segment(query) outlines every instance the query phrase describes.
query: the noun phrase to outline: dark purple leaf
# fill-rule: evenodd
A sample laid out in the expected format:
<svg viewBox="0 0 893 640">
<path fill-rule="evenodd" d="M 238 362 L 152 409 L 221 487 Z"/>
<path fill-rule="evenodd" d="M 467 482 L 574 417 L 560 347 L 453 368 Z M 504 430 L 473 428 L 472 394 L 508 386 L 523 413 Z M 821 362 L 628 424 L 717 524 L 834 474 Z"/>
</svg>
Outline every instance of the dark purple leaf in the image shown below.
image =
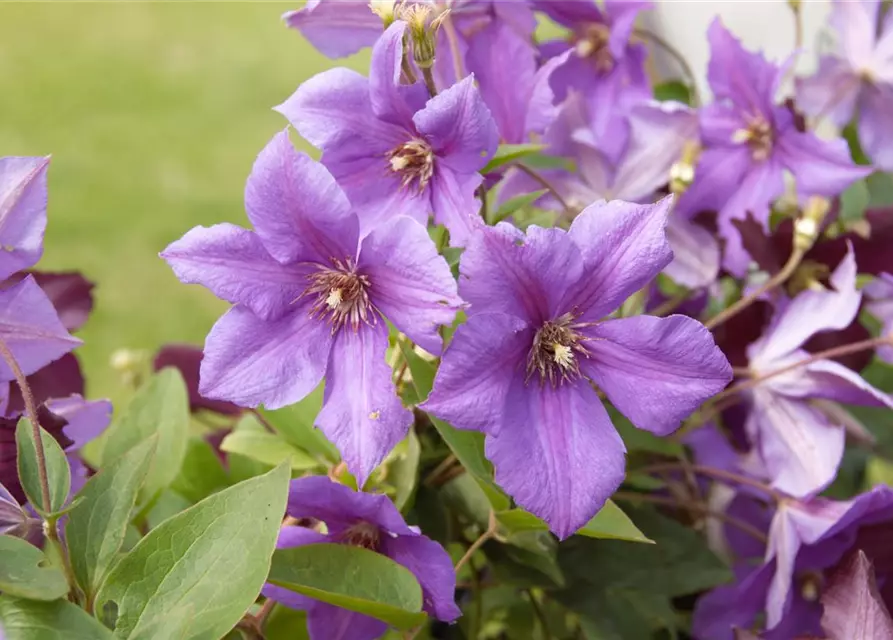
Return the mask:
<svg viewBox="0 0 893 640">
<path fill-rule="evenodd" d="M 58 272 L 22 271 L 14 274 L 3 283 L 0 288 L 19 282 L 28 275 L 32 275 L 37 283 L 50 299 L 66 329 L 71 332 L 80 328 L 86 321 L 93 307 L 94 302 L 92 292 L 95 285 L 84 277 L 78 272 Z"/>
<path fill-rule="evenodd" d="M 193 412 L 203 409 L 223 415 L 240 415 L 245 409 L 229 402 L 206 399 L 198 393 L 200 365 L 204 354 L 201 349 L 192 345 L 176 344 L 170 344 L 162 347 L 155 356 L 153 367 L 157 371 L 165 367 L 173 367 L 178 369 L 183 377 L 189 394 L 190 408 Z"/>
<path fill-rule="evenodd" d="M 74 394 L 85 395 L 85 383 L 77 357 L 69 353 L 26 378 L 30 387 L 36 403 L 41 404 L 52 398 L 64 398 Z M 6 413 L 12 416 L 19 415 L 25 409 L 21 394 L 17 384 L 11 382 L 8 406 Z"/>
</svg>

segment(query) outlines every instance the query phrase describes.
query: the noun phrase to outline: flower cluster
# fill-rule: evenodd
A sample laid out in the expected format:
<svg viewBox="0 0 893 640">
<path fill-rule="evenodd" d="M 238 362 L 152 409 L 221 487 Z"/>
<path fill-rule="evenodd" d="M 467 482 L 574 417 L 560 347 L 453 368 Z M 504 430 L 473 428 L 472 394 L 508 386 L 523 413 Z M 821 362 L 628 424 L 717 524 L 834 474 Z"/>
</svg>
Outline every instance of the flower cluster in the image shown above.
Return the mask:
<svg viewBox="0 0 893 640">
<path fill-rule="evenodd" d="M 152 360 L 126 352 L 115 360 L 134 396 L 109 429 L 110 403 L 86 400 L 73 337 L 92 309 L 91 284 L 78 274 L 30 271 L 43 253 L 48 158 L 0 158 L 0 551 L 13 567 L 0 566 L 0 621 L 13 631 L 65 622 L 78 637 L 181 637 L 297 637 L 304 626 L 312 639 L 373 640 L 397 627 L 409 637 L 504 638 L 893 639 L 893 501 L 890 423 L 893 353 L 893 175 L 893 10 L 879 0 L 834 0 L 830 25 L 838 46 L 821 57 L 816 75 L 795 78 L 794 63 L 749 50 L 718 17 L 707 28 L 709 101 L 701 100 L 696 77 L 665 81 L 650 62 L 672 45 L 639 25 L 653 4 L 636 0 L 310 0 L 283 19 L 325 55 L 336 59 L 371 47 L 368 74 L 337 66 L 308 79 L 274 109 L 289 122 L 257 155 L 244 190 L 248 226 L 225 223 L 191 229 L 160 253 L 181 283 L 201 285 L 232 306 L 209 330 L 203 348 L 167 344 Z M 800 2 L 786 4 L 799 22 Z"/>
<path fill-rule="evenodd" d="M 761 548 L 712 536 L 742 566 L 737 583 L 702 596 L 694 615 L 694 636 L 711 640 L 746 631 L 762 611 L 769 638 L 837 632 L 844 608 L 831 602 L 839 594 L 886 570 L 875 543 L 892 515 L 886 486 L 841 502 L 818 497 L 837 477 L 848 433 L 867 442 L 872 437 L 841 405 L 893 407 L 893 398 L 866 381 L 849 358 L 873 351 L 889 360 L 893 278 L 879 247 L 886 225 L 883 212 L 859 212 L 859 229 L 841 211 L 844 190 L 889 165 L 891 87 L 885 46 L 893 33 L 878 1 L 836 2 L 832 22 L 841 39 L 841 54 L 823 58 L 817 76 L 798 79 L 794 99 L 779 96 L 792 67 L 747 50 L 718 19 L 709 27 L 711 104 L 657 101 L 645 64 L 650 50 L 634 23 L 650 2 L 436 2 L 414 1 L 360 3 L 316 0 L 284 19 L 330 58 L 373 47 L 368 77 L 341 67 L 313 76 L 276 108 L 303 138 L 322 152 L 320 163 L 294 150 L 286 132 L 278 134 L 257 159 L 245 192 L 251 231 L 228 225 L 195 229 L 161 253 L 184 283 L 200 283 L 234 306 L 207 335 L 197 392 L 207 401 L 273 409 L 300 401 L 324 381 L 323 405 L 314 422 L 335 445 L 361 490 L 398 442 L 430 420 L 456 430 L 482 432 L 497 486 L 564 540 L 589 522 L 631 475 L 664 472 L 661 504 L 684 504 L 688 491 L 727 492 L 717 518 L 737 509 L 749 513 Z M 431 541 L 406 527 L 386 497 L 353 492 L 323 479 L 295 480 L 279 547 L 326 542 L 364 546 L 410 567 L 423 587 L 427 612 L 444 621 L 459 615 L 449 601 L 443 553 Z M 310 634 L 320 639 L 350 625 L 352 638 L 378 637 L 383 623 L 269 585 L 267 596 L 308 612 Z M 664 437 L 681 427 L 698 464 L 661 459 L 629 471 L 618 422 Z M 415 393 L 415 419 L 400 398 L 407 374 L 406 345 L 422 349 L 438 366 L 431 393 Z M 845 139 L 819 137 L 798 109 L 843 127 L 858 109 L 860 140 L 873 165 L 854 162 Z M 566 29 L 563 37 L 534 45 L 534 26 L 543 17 Z M 874 339 L 857 319 L 863 308 L 884 324 Z M 429 552 L 430 571 L 419 571 L 419 557 L 398 550 L 404 544 Z M 857 285 L 857 272 L 876 274 L 864 295 Z M 458 255 L 458 286 L 446 258 Z"/>
</svg>

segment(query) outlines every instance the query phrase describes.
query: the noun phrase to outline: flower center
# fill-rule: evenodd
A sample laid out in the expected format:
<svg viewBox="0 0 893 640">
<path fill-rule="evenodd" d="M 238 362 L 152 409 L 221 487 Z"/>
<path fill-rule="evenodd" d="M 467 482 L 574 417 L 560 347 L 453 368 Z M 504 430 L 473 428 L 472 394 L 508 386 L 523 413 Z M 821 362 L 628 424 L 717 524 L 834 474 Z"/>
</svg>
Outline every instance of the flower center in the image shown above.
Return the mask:
<svg viewBox="0 0 893 640">
<path fill-rule="evenodd" d="M 610 36 L 610 30 L 608 26 L 600 23 L 590 23 L 572 36 L 571 42 L 578 57 L 590 60 L 598 72 L 607 73 L 613 69 L 615 62 L 609 46 Z"/>
<path fill-rule="evenodd" d="M 527 361 L 527 382 L 537 372 L 543 384 L 547 379 L 553 387 L 566 380 L 572 380 L 580 376 L 579 359 L 590 355 L 582 342 L 586 339 L 576 331 L 577 325 L 573 324 L 574 318 L 572 314 L 565 314 L 557 319 L 545 322 L 535 335 Z"/>
<path fill-rule="evenodd" d="M 365 522 L 359 522 L 345 530 L 341 539 L 344 544 L 365 548 L 377 552 L 380 538 L 380 531 L 378 527 L 372 524 Z"/>
<path fill-rule="evenodd" d="M 368 277 L 357 272 L 353 260 L 349 258 L 343 261 L 332 258 L 333 268 L 322 267 L 308 276 L 310 284 L 302 296 L 311 295 L 317 297 L 310 314 L 317 317 L 327 317 L 332 327 L 333 333 L 348 322 L 356 331 L 361 322 L 374 325 L 376 318 L 368 293 L 370 282 Z"/>
<path fill-rule="evenodd" d="M 732 136 L 732 141 L 736 143 L 747 143 L 751 148 L 753 160 L 762 161 L 767 159 L 772 151 L 773 141 L 773 131 L 771 126 L 762 116 L 758 115 L 750 118 L 746 127 L 735 131 Z"/>
<path fill-rule="evenodd" d="M 814 602 L 818 601 L 821 595 L 823 580 L 821 574 L 815 571 L 811 571 L 801 575 L 798 580 L 801 596 L 808 602 Z"/>
<path fill-rule="evenodd" d="M 407 188 L 413 187 L 419 192 L 423 191 L 429 182 L 434 172 L 434 155 L 430 145 L 423 139 L 413 139 L 388 152 L 388 158 L 391 172 L 400 175 L 402 187 Z"/>
</svg>

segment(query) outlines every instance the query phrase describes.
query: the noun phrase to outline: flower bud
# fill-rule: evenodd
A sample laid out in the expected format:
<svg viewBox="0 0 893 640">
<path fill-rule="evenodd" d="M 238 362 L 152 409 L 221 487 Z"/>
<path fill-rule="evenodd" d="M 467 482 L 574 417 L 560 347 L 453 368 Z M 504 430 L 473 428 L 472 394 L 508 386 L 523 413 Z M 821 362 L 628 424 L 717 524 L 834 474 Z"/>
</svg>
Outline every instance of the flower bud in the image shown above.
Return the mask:
<svg viewBox="0 0 893 640">
<path fill-rule="evenodd" d="M 430 69 L 435 62 L 437 33 L 449 12 L 448 8 L 435 15 L 435 8 L 427 4 L 414 4 L 403 7 L 399 12 L 399 18 L 407 22 L 409 35 L 413 44 L 413 58 L 417 66 L 422 69 Z"/>
<path fill-rule="evenodd" d="M 381 19 L 385 30 L 389 28 L 396 18 L 395 11 L 396 0 L 370 0 L 369 7 L 374 14 L 378 15 Z"/>
<path fill-rule="evenodd" d="M 795 222 L 794 249 L 805 252 L 813 246 L 821 231 L 821 226 L 830 207 L 830 203 L 828 199 L 821 197 L 810 197 L 802 213 Z"/>
<path fill-rule="evenodd" d="M 32 528 L 34 520 L 18 503 L 2 484 L 0 484 L 0 535 L 9 535 L 22 538 L 27 538 Z"/>
<path fill-rule="evenodd" d="M 685 144 L 683 150 L 683 154 L 680 160 L 672 165 L 670 169 L 670 188 L 671 192 L 678 195 L 687 190 L 691 185 L 695 177 L 695 167 L 700 151 L 699 145 L 694 142 L 690 141 Z"/>
</svg>

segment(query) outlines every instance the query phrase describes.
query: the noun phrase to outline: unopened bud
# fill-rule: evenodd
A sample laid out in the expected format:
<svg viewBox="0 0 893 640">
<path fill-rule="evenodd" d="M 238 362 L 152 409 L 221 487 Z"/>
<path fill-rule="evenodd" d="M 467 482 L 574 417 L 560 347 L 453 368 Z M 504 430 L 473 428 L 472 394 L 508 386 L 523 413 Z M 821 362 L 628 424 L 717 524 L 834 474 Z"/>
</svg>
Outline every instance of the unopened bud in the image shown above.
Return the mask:
<svg viewBox="0 0 893 640">
<path fill-rule="evenodd" d="M 414 5 L 403 6 L 399 13 L 398 17 L 407 23 L 410 37 L 413 44 L 413 59 L 420 69 L 427 69 L 433 66 L 436 55 L 436 46 L 437 34 L 450 10 L 444 10 L 435 16 L 435 10 L 431 5 L 423 4 L 412 4 Z"/>
<path fill-rule="evenodd" d="M 690 141 L 685 144 L 682 156 L 680 160 L 672 165 L 670 169 L 670 188 L 671 192 L 678 195 L 687 190 L 691 185 L 695 177 L 695 166 L 700 152 L 700 148 L 698 144 Z"/>
<path fill-rule="evenodd" d="M 828 199 L 820 197 L 812 197 L 808 201 L 801 215 L 795 222 L 794 248 L 804 252 L 810 249 L 818 237 L 821 230 L 821 226 L 830 207 L 830 203 Z"/>
<path fill-rule="evenodd" d="M 396 18 L 395 11 L 395 0 L 371 0 L 369 7 L 371 11 L 380 17 L 382 21 L 384 29 L 388 28 L 392 25 Z"/>
<path fill-rule="evenodd" d="M 795 13 L 799 13 L 801 6 L 801 0 L 787 0 L 787 3 L 790 9 Z"/>
</svg>

